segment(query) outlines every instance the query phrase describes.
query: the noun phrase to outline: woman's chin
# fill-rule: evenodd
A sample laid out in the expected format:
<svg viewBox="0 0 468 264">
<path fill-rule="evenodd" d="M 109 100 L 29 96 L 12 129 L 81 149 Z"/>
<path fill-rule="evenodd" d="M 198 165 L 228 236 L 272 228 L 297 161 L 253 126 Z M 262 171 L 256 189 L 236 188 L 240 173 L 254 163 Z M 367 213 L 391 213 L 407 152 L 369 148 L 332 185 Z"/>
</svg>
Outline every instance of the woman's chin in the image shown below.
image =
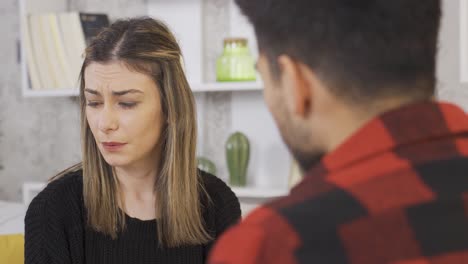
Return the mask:
<svg viewBox="0 0 468 264">
<path fill-rule="evenodd" d="M 128 165 L 129 164 L 128 160 L 119 159 L 115 157 L 108 157 L 104 156 L 104 159 L 110 166 L 115 167 L 124 167 Z"/>
</svg>

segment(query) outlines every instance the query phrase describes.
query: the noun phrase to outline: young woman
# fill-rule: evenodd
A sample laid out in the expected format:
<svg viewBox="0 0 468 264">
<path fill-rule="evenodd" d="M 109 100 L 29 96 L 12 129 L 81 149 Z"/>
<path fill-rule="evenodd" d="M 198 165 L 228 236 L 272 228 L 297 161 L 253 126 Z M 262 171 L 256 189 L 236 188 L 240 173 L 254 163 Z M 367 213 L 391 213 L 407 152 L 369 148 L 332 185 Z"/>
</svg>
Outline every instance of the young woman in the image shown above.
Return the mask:
<svg viewBox="0 0 468 264">
<path fill-rule="evenodd" d="M 181 51 L 173 35 L 161 22 L 148 18 L 119 20 L 100 33 L 87 48 L 81 74 L 80 93 L 83 161 L 54 178 L 48 185 L 30 204 L 25 220 L 25 263 L 43 264 L 86 263 L 204 263 L 211 245 L 224 230 L 239 220 L 241 215 L 239 201 L 229 187 L 216 177 L 197 170 L 196 157 L 196 115 L 193 96 L 184 74 L 181 63 Z"/>
</svg>

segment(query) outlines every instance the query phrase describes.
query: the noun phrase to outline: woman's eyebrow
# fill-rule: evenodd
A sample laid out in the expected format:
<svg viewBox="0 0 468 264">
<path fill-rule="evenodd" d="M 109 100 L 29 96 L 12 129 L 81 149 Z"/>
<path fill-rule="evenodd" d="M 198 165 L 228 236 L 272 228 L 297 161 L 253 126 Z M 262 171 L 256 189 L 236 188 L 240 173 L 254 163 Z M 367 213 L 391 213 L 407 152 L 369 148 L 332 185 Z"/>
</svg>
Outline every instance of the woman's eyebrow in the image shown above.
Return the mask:
<svg viewBox="0 0 468 264">
<path fill-rule="evenodd" d="M 113 91 L 112 94 L 116 96 L 120 96 L 130 93 L 143 93 L 142 91 L 135 89 L 128 89 L 130 90 L 117 91 Z"/>
</svg>

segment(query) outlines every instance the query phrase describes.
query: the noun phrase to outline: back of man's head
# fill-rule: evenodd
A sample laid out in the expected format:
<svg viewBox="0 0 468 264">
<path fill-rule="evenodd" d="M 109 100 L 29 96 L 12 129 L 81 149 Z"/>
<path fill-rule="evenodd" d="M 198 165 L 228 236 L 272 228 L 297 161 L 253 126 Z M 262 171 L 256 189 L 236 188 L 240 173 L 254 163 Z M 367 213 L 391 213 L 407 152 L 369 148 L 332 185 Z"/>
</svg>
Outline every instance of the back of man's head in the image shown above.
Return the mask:
<svg viewBox="0 0 468 264">
<path fill-rule="evenodd" d="M 440 0 L 268 0 L 236 0 L 238 5 L 254 26 L 257 35 L 260 50 L 268 58 L 271 72 L 276 77 L 279 70 L 276 59 L 280 55 L 285 54 L 300 61 L 316 72 L 334 95 L 355 103 L 364 103 L 368 100 L 390 96 L 403 96 L 418 100 L 430 98 L 434 93 L 436 80 L 435 71 L 438 32 L 441 13 Z"/>
<path fill-rule="evenodd" d="M 436 79 L 435 74 L 438 33 L 441 14 L 440 0 L 236 0 L 240 8 L 253 24 L 258 40 L 260 55 L 258 69 L 263 78 L 265 86 L 264 93 L 267 104 L 277 124 L 283 139 L 303 169 L 307 170 L 325 155 L 338 147 L 369 120 L 382 113 L 414 102 L 431 100 L 434 94 Z"/>
</svg>

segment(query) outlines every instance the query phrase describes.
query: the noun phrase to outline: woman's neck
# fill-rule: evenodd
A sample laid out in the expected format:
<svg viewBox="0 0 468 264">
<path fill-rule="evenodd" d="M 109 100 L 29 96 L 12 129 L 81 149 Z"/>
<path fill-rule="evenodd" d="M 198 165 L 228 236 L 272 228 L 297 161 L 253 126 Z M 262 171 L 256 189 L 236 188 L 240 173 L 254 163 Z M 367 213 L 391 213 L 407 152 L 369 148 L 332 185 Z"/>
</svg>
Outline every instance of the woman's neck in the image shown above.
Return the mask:
<svg viewBox="0 0 468 264">
<path fill-rule="evenodd" d="M 155 190 L 155 184 L 157 176 L 157 166 L 141 168 L 115 168 L 115 172 L 118 179 L 121 195 L 123 205 L 121 205 L 122 209 L 130 216 L 143 220 L 153 219 L 156 218 L 156 212 L 155 203 L 156 199 Z"/>
<path fill-rule="evenodd" d="M 116 166 L 115 171 L 116 175 L 119 181 L 121 191 L 128 195 L 136 194 L 153 193 L 157 175 L 157 169 L 148 167 L 149 168 L 117 168 Z"/>
</svg>

